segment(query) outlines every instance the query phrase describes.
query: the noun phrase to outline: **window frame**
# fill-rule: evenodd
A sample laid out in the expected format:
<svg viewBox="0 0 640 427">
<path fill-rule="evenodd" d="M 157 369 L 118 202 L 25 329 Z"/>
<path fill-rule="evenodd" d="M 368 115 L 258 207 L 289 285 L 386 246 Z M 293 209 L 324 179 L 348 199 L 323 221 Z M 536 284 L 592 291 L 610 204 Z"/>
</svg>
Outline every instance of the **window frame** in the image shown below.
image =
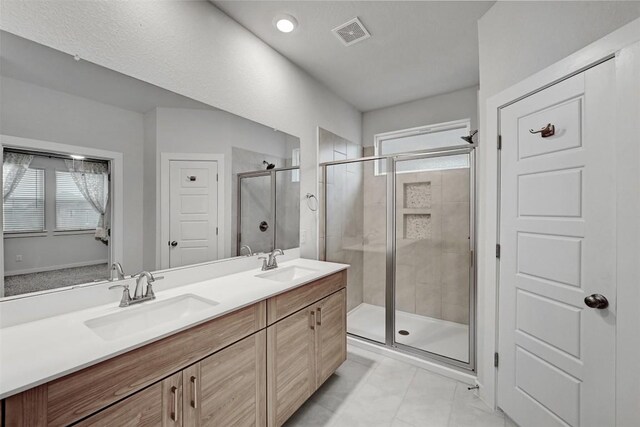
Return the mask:
<svg viewBox="0 0 640 427">
<path fill-rule="evenodd" d="M 424 134 L 428 134 L 457 129 L 465 129 L 468 135 L 471 129 L 471 118 L 465 118 L 452 121 L 426 125 L 400 130 L 381 133 L 374 135 L 374 157 L 391 157 L 399 155 L 404 155 L 421 154 L 434 151 L 439 151 L 456 149 L 461 148 L 467 148 L 470 144 L 461 144 L 422 150 L 406 151 L 383 155 L 379 152 L 384 141 L 419 135 Z M 386 170 L 382 172 L 379 169 L 379 161 L 374 161 L 374 176 L 383 176 L 387 174 Z"/>
</svg>

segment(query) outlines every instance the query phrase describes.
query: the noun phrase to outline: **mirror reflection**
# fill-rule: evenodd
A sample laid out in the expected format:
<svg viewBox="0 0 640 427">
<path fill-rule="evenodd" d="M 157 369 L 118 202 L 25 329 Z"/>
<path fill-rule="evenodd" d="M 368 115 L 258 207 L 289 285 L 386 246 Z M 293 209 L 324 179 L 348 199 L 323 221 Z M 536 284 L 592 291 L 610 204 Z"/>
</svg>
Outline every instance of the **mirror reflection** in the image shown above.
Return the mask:
<svg viewBox="0 0 640 427">
<path fill-rule="evenodd" d="M 128 275 L 144 270 L 157 270 L 214 261 L 225 258 L 299 247 L 300 147 L 298 138 L 161 88 L 4 32 L 0 54 L 0 137 L 3 171 L 3 263 L 0 296 L 9 297 L 118 278 L 118 273 Z"/>
</svg>

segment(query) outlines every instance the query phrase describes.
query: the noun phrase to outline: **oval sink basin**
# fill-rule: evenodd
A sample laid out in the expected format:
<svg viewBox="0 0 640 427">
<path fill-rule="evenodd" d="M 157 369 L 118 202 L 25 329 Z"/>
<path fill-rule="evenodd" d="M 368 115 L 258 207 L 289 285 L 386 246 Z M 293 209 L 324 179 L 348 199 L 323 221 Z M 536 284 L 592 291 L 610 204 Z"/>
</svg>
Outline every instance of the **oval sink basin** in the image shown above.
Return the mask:
<svg viewBox="0 0 640 427">
<path fill-rule="evenodd" d="M 139 305 L 125 308 L 118 312 L 84 321 L 86 326 L 103 339 L 109 341 L 125 337 L 147 329 L 184 318 L 200 311 L 208 309 L 220 303 L 190 294 L 180 296 L 157 302 L 144 302 Z"/>
<path fill-rule="evenodd" d="M 287 282 L 291 281 L 296 280 L 303 277 L 308 276 L 317 272 L 317 270 L 295 266 L 288 266 L 290 267 L 278 268 L 273 270 L 262 274 L 256 275 L 256 277 L 270 280 L 280 282 Z"/>
</svg>

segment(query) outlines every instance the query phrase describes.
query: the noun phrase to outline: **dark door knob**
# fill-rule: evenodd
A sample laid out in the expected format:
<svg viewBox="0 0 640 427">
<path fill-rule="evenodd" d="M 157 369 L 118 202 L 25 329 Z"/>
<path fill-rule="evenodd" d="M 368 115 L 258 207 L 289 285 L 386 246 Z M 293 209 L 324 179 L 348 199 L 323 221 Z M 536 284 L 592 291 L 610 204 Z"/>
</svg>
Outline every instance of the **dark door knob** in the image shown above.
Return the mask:
<svg viewBox="0 0 640 427">
<path fill-rule="evenodd" d="M 171 241 L 170 244 L 171 247 L 176 247 L 178 244 L 178 242 L 174 240 L 175 241 Z"/>
<path fill-rule="evenodd" d="M 585 304 L 590 308 L 603 309 L 607 308 L 609 304 L 607 298 L 600 294 L 594 294 L 587 296 L 584 300 Z"/>
</svg>

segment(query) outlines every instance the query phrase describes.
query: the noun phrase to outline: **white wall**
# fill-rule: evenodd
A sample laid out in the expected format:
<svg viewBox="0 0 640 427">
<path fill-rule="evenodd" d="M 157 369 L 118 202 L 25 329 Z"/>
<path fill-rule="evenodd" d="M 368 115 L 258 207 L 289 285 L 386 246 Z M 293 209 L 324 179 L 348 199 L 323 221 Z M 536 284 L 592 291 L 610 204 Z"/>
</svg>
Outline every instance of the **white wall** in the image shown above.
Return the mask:
<svg viewBox="0 0 640 427">
<path fill-rule="evenodd" d="M 640 16 L 640 2 L 497 2 L 479 21 L 479 52 L 480 74 L 479 113 L 481 125 L 486 122 L 486 102 L 488 98 L 580 49 Z M 488 281 L 494 281 L 491 271 L 495 272 L 495 256 L 493 244 L 496 232 L 496 217 L 488 217 L 488 212 L 495 212 L 496 200 L 496 159 L 495 144 L 483 139 L 483 129 L 480 128 L 478 218 L 479 229 L 478 256 L 478 349 L 478 380 L 482 386 L 479 394 L 491 404 L 494 397 L 486 394 L 485 390 L 494 390 L 487 369 L 491 369 L 494 348 L 485 343 L 493 343 L 495 338 L 495 325 L 486 323 L 486 305 L 495 305 L 495 295 L 485 293 Z"/>
<path fill-rule="evenodd" d="M 232 241 L 235 237 L 231 232 L 233 204 L 232 191 L 232 147 L 258 152 L 264 152 L 280 158 L 288 158 L 292 155 L 286 151 L 288 134 L 277 132 L 270 128 L 235 115 L 219 110 L 172 108 L 157 108 L 154 113 L 147 113 L 147 122 L 154 121 L 156 127 L 151 131 L 155 136 L 155 141 L 151 141 L 151 136 L 144 143 L 151 143 L 154 148 L 145 147 L 145 162 L 147 154 L 155 159 L 155 164 L 150 166 L 160 172 L 160 153 L 207 153 L 224 155 L 224 201 L 224 221 L 226 225 L 223 257 L 231 256 Z M 156 174 L 155 185 L 145 189 L 145 197 L 155 194 L 156 198 L 145 202 L 145 217 L 157 224 L 153 234 L 158 246 L 160 236 L 159 219 L 153 214 L 160 211 L 160 176 Z M 155 245 L 149 248 L 145 247 L 145 251 L 156 252 Z M 148 245 L 151 239 L 146 239 Z"/>
<path fill-rule="evenodd" d="M 208 2 L 198 1 L 162 1 L 90 2 L 75 0 L 62 2 L 2 0 L 0 12 L 0 27 L 4 30 L 93 62 L 219 108 L 300 137 L 302 152 L 302 176 L 301 195 L 309 192 L 317 194 L 317 126 L 321 126 L 352 141 L 361 141 L 361 113 Z M 301 210 L 301 229 L 306 230 L 308 238 L 301 251 L 303 256 L 316 257 L 317 214 L 307 210 L 303 202 Z"/>
<path fill-rule="evenodd" d="M 362 141 L 364 146 L 374 146 L 374 135 L 380 133 L 451 121 L 460 119 L 471 118 L 471 129 L 477 129 L 478 118 L 477 97 L 478 87 L 474 86 L 445 94 L 424 98 L 409 102 L 363 113 L 362 124 L 363 122 Z"/>
<path fill-rule="evenodd" d="M 142 193 L 142 175 L 143 115 L 137 113 L 4 77 L 0 77 L 2 92 L 0 99 L 0 134 L 36 139 L 65 144 L 109 150 L 123 153 L 124 166 L 124 259 L 120 260 L 126 272 L 134 273 L 142 269 L 142 240 L 143 236 Z"/>
</svg>

